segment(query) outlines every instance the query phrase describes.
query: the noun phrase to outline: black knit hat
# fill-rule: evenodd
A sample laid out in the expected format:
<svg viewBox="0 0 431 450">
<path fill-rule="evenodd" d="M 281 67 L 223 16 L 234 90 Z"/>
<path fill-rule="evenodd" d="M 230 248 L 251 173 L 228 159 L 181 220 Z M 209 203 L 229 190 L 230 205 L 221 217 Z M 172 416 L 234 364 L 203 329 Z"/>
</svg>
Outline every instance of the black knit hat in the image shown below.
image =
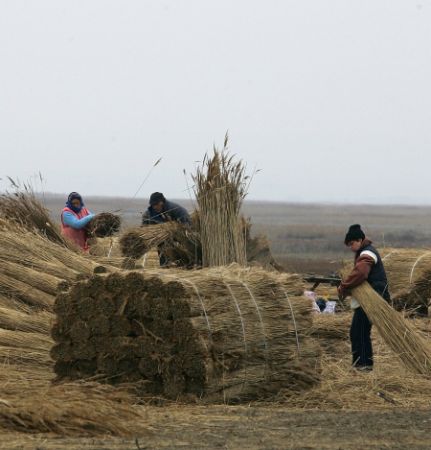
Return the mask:
<svg viewBox="0 0 431 450">
<path fill-rule="evenodd" d="M 350 226 L 345 238 L 344 242 L 346 246 L 350 242 L 358 240 L 363 240 L 365 239 L 365 235 L 359 224 L 355 224 Z"/>
<path fill-rule="evenodd" d="M 159 192 L 154 192 L 156 193 L 151 194 L 149 204 L 150 202 L 150 206 L 156 205 L 157 204 L 161 202 L 165 202 L 166 200 L 163 194 Z"/>
</svg>

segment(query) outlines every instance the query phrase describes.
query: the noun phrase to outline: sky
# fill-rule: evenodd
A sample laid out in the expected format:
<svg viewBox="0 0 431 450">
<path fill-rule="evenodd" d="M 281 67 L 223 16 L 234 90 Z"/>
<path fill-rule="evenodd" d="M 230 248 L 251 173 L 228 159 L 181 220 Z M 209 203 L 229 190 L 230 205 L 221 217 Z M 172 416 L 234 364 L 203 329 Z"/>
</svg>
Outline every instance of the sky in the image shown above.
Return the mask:
<svg viewBox="0 0 431 450">
<path fill-rule="evenodd" d="M 250 200 L 368 203 L 431 203 L 430 173 L 431 163 L 431 0 L 115 0 L 0 0 L 0 190 L 9 187 L 6 175 L 22 181 L 33 180 L 36 188 L 58 193 L 78 191 L 84 195 L 136 196 L 145 198 L 153 191 L 161 191 L 170 198 L 188 198 L 192 183 L 189 176 L 213 145 L 221 146 L 227 129 L 230 137 L 230 151 L 245 161 L 250 175 L 259 168 L 250 187 Z M 151 171 L 152 166 L 161 157 L 161 163 Z M 43 183 L 34 180 L 41 172 Z"/>
</svg>

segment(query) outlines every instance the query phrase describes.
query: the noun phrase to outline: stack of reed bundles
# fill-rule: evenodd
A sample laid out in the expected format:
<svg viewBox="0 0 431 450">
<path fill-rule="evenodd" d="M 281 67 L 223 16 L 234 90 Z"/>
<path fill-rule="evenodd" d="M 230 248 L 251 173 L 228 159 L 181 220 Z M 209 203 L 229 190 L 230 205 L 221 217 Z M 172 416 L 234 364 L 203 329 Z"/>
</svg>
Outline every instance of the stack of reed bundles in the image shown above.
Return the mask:
<svg viewBox="0 0 431 450">
<path fill-rule="evenodd" d="M 426 249 L 387 249 L 382 254 L 384 263 L 388 278 L 389 288 L 392 298 L 394 307 L 399 310 L 405 310 L 411 313 L 417 313 L 423 315 L 427 315 L 431 294 L 431 251 Z"/>
<path fill-rule="evenodd" d="M 145 273 L 111 274 L 107 276 L 95 276 L 88 281 L 77 284 L 68 292 L 57 295 L 55 307 L 57 320 L 52 330 L 52 336 L 56 343 L 51 352 L 58 379 L 75 379 L 100 376 L 112 383 L 140 383 L 142 395 L 162 395 L 170 399 L 191 394 L 211 402 L 238 402 L 268 397 L 282 388 L 298 391 L 308 388 L 318 382 L 320 367 L 320 348 L 306 333 L 312 322 L 310 301 L 301 296 L 303 285 L 299 277 L 286 275 L 279 277 L 261 270 L 248 270 L 242 273 L 238 267 L 224 270 L 180 271 L 150 271 Z"/>
</svg>

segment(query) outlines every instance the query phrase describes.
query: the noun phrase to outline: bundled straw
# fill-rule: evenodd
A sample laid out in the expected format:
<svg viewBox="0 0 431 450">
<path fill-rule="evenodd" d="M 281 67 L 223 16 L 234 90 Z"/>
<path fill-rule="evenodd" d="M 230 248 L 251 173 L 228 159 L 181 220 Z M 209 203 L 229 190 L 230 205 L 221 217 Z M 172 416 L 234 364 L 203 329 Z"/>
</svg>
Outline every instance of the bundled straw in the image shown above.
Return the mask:
<svg viewBox="0 0 431 450">
<path fill-rule="evenodd" d="M 101 237 L 109 237 L 118 232 L 121 226 L 121 216 L 117 215 L 107 212 L 103 212 L 98 214 L 92 219 L 87 228 L 87 230 L 90 236 Z"/>
<path fill-rule="evenodd" d="M 35 231 L 41 234 L 51 241 L 71 248 L 75 248 L 61 234 L 59 227 L 51 220 L 49 212 L 36 197 L 31 187 L 24 185 L 23 190 L 19 190 L 19 186 L 14 183 L 17 192 L 0 195 L 0 216 L 30 231 Z"/>
<path fill-rule="evenodd" d="M 120 239 L 120 243 L 123 255 L 131 258 L 138 259 L 153 249 L 157 249 L 165 258 L 169 263 L 184 267 L 195 267 L 201 265 L 201 247 L 199 234 L 188 227 L 179 223 L 173 222 L 163 224 L 149 225 L 128 230 Z"/>
<path fill-rule="evenodd" d="M 25 395 L 6 396 L 0 403 L 0 429 L 4 431 L 12 431 L 24 433 L 54 433 L 61 436 L 82 435 L 94 436 L 101 435 L 130 435 L 130 423 L 138 423 L 140 416 L 131 404 L 133 399 L 125 392 L 95 383 L 71 383 L 65 385 L 49 387 L 47 385 L 44 389 L 28 387 L 25 391 Z"/>
<path fill-rule="evenodd" d="M 130 257 L 138 259 L 148 252 L 148 251 L 157 247 L 164 242 L 171 239 L 174 235 L 183 225 L 176 222 L 168 222 L 170 223 L 150 225 L 141 227 L 137 227 L 129 230 L 121 236 L 120 241 L 121 249 L 124 256 Z"/>
<path fill-rule="evenodd" d="M 383 259 L 388 278 L 389 286 L 394 306 L 397 309 L 427 315 L 429 303 L 431 296 L 431 251 L 424 249 L 386 249 Z"/>
<path fill-rule="evenodd" d="M 227 134 L 222 152 L 214 148 L 214 153 L 212 157 L 206 156 L 202 165 L 194 176 L 195 188 L 195 193 L 199 209 L 200 229 L 201 234 L 203 265 L 207 267 L 228 265 L 234 262 L 246 265 L 245 237 L 241 230 L 240 209 L 246 193 L 246 184 L 245 169 L 242 161 L 234 162 L 233 157 L 227 153 Z"/>
<path fill-rule="evenodd" d="M 19 302 L 0 295 L 0 328 L 16 331 L 21 331 L 39 333 L 48 335 L 51 327 L 52 326 L 53 314 L 47 311 L 35 311 L 31 308 Z"/>
<path fill-rule="evenodd" d="M 127 275 L 113 274 L 106 277 L 94 277 L 87 282 L 76 285 L 70 292 L 57 295 L 55 307 L 57 321 L 52 330 L 52 336 L 57 343 L 50 354 L 56 361 L 55 370 L 59 378 L 72 379 L 103 375 L 112 383 L 141 382 L 142 395 L 161 395 L 175 399 L 179 396 L 192 394 L 211 402 L 235 402 L 268 397 L 283 387 L 292 391 L 307 389 L 319 380 L 319 347 L 305 334 L 311 323 L 311 303 L 301 296 L 303 284 L 298 276 L 280 276 L 260 270 L 241 271 L 237 266 L 221 270 L 145 272 L 145 276 L 134 271 Z"/>
<path fill-rule="evenodd" d="M 372 289 L 369 283 L 365 282 L 352 290 L 353 297 L 358 301 L 370 320 L 375 326 L 384 340 L 395 354 L 398 356 L 406 367 L 413 372 L 425 375 L 431 375 L 431 347 L 421 336 L 413 326 L 404 319 L 400 313 L 396 311 Z M 342 274 L 345 275 L 346 271 Z"/>
</svg>

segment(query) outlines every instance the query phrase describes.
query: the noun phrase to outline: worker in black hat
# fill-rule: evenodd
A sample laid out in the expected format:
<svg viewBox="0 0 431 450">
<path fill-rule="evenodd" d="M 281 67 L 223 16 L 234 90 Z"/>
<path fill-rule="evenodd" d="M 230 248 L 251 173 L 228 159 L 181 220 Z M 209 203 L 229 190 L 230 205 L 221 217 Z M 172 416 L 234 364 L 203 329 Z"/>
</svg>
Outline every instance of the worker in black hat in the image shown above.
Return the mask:
<svg viewBox="0 0 431 450">
<path fill-rule="evenodd" d="M 341 284 L 338 289 L 340 299 L 344 299 L 354 287 L 358 286 L 366 280 L 376 292 L 387 301 L 390 301 L 390 297 L 387 278 L 382 260 L 378 252 L 372 245 L 372 241 L 368 239 L 358 223 L 349 227 L 344 243 L 355 255 L 355 263 L 354 268 Z M 350 336 L 352 348 L 353 365 L 357 370 L 368 371 L 372 370 L 373 364 L 373 355 L 371 339 L 371 329 L 372 325 L 364 311 L 356 300 L 352 298 L 351 306 L 354 311 L 350 332 Z"/>
<path fill-rule="evenodd" d="M 156 192 L 150 195 L 149 206 L 142 218 L 142 225 L 159 224 L 169 222 L 178 222 L 184 224 L 190 224 L 191 222 L 190 217 L 186 209 L 178 204 L 167 200 L 161 192 Z"/>
<path fill-rule="evenodd" d="M 161 224 L 169 222 L 175 222 L 187 225 L 191 225 L 191 219 L 186 209 L 178 204 L 167 200 L 161 192 L 156 192 L 151 194 L 148 208 L 142 217 L 142 224 L 143 226 L 155 224 Z M 160 266 L 163 267 L 169 266 L 169 260 L 164 251 L 164 245 L 162 242 L 158 247 Z"/>
</svg>

